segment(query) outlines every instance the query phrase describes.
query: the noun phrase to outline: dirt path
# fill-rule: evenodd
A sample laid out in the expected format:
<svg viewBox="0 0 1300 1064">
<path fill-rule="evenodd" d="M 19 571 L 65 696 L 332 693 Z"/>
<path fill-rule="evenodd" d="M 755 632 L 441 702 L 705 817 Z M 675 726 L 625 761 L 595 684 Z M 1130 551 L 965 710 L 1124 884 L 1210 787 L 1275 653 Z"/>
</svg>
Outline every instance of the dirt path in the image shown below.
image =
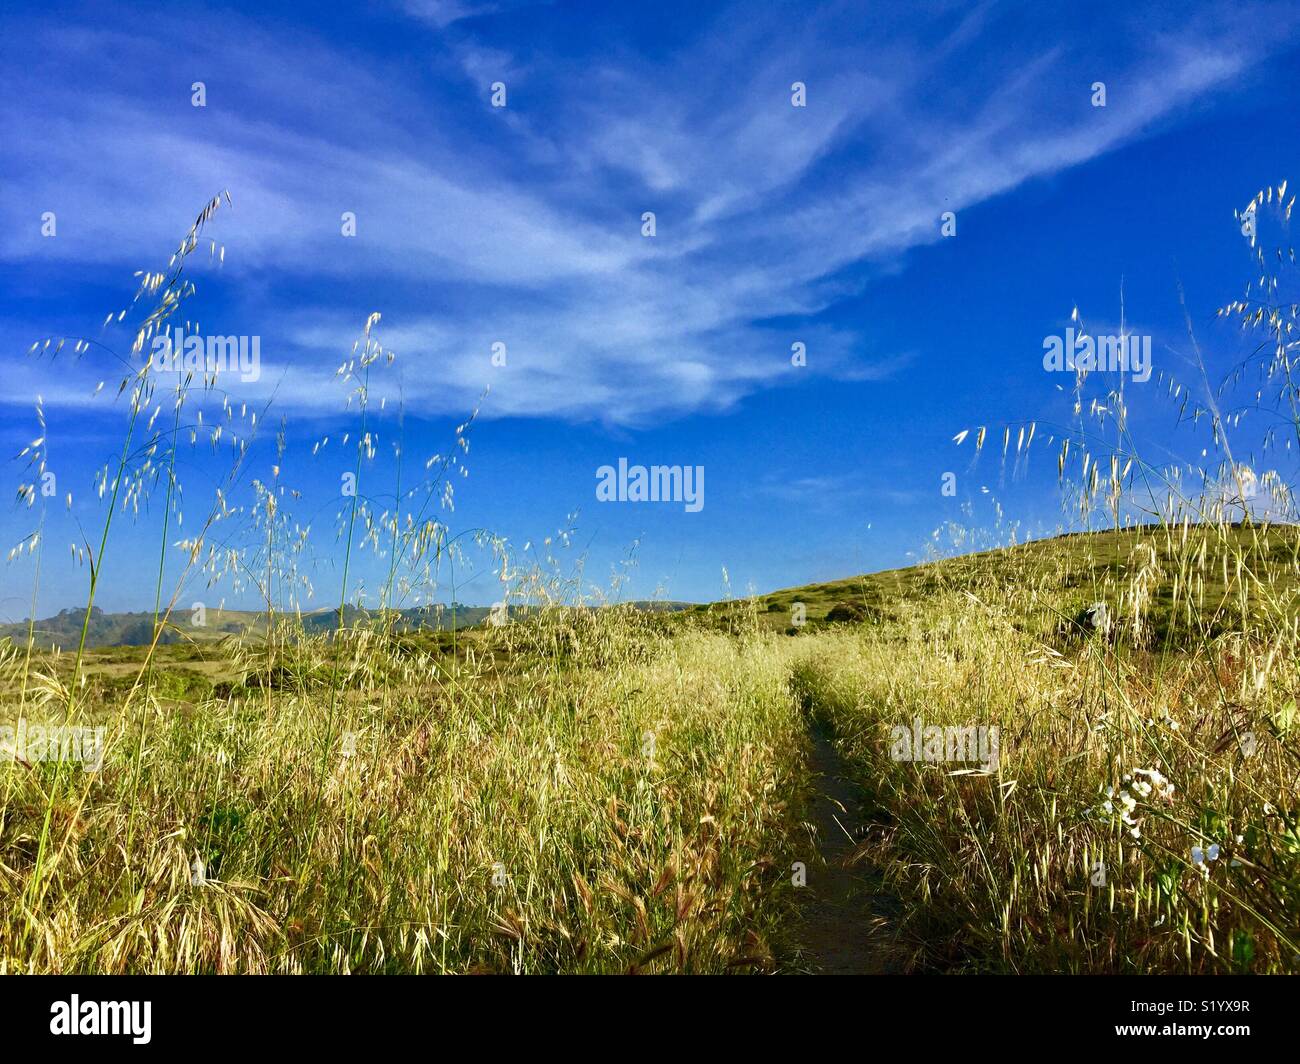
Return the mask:
<svg viewBox="0 0 1300 1064">
<path fill-rule="evenodd" d="M 800 948 L 800 968 L 815 974 L 880 974 L 898 970 L 890 948 L 893 905 L 869 872 L 865 860 L 849 864 L 863 835 L 860 790 L 853 784 L 827 730 L 815 722 L 812 729 L 813 750 L 809 765 L 816 774 L 816 792 L 807 817 L 817 833 L 818 857 L 808 863 L 806 889 L 796 939 Z"/>
</svg>

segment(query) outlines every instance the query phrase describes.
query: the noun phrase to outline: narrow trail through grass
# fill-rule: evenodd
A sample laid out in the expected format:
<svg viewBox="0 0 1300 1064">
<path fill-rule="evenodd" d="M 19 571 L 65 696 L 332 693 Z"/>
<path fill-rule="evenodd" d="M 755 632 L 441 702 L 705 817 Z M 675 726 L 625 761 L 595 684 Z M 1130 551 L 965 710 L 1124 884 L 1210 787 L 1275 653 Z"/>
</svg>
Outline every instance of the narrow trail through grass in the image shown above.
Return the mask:
<svg viewBox="0 0 1300 1064">
<path fill-rule="evenodd" d="M 814 791 L 807 814 L 818 848 L 816 861 L 808 870 L 808 888 L 801 908 L 797 935 L 801 956 L 801 968 L 815 974 L 881 974 L 899 971 L 892 933 L 896 915 L 896 903 L 882 892 L 878 879 L 870 872 L 862 847 L 866 828 L 861 790 L 849 777 L 848 769 L 835 746 L 829 726 L 814 717 L 810 724 L 811 749 L 809 766 L 815 777 Z"/>
</svg>

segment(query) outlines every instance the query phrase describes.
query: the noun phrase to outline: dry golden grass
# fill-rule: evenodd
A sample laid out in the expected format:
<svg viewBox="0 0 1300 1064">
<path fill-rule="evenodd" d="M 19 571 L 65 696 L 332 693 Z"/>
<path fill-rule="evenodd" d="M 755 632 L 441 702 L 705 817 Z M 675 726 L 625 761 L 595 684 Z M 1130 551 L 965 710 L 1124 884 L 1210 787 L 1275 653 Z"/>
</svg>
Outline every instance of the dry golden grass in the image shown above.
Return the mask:
<svg viewBox="0 0 1300 1064">
<path fill-rule="evenodd" d="M 1129 608 L 1126 633 L 1083 636 L 1041 622 L 1061 615 L 1059 580 L 1042 578 L 1041 557 L 1022 553 L 1023 578 L 1001 573 L 989 586 L 948 590 L 910 608 L 908 621 L 814 638 L 796 674 L 806 705 L 829 720 L 876 808 L 872 858 L 902 899 L 908 937 L 918 965 L 979 970 L 1113 972 L 1297 971 L 1300 965 L 1300 810 L 1294 725 L 1298 634 L 1289 614 L 1173 652 L 1142 647 L 1145 566 L 1135 561 L 1127 587 L 1110 588 Z M 998 727 L 999 764 L 988 773 L 979 764 L 894 760 L 890 729 L 919 719 L 930 727 Z"/>
<path fill-rule="evenodd" d="M 58 972 L 664 971 L 713 972 L 771 966 L 771 934 L 787 912 L 786 853 L 795 825 L 804 727 L 788 688 L 783 645 L 704 636 L 664 646 L 650 661 L 617 669 L 523 667 L 488 677 L 460 666 L 422 686 L 349 690 L 332 722 L 316 697 L 293 694 L 207 701 L 180 715 L 144 702 L 114 723 L 102 773 L 12 763 L 2 767 L 3 970 Z M 39 840 L 48 810 L 50 842 L 38 860 Z"/>
</svg>

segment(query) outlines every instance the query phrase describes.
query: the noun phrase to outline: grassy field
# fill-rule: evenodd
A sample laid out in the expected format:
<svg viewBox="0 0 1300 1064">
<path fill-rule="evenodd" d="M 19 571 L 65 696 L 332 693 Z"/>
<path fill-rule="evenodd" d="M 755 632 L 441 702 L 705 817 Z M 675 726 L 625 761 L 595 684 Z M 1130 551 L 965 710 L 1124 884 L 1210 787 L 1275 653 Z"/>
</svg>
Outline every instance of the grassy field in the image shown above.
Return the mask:
<svg viewBox="0 0 1300 1064">
<path fill-rule="evenodd" d="M 1297 971 L 1300 873 L 1295 734 L 1294 529 L 1239 526 L 1073 536 L 678 614 L 554 608 L 463 634 L 455 649 L 427 636 L 354 628 L 333 639 L 303 633 L 264 683 L 265 641 L 161 647 L 139 686 L 145 647 L 89 652 L 82 717 L 107 726 L 107 756 L 98 774 L 60 763 L 4 764 L 0 811 L 5 971 L 802 971 L 795 861 L 816 869 L 817 845 L 807 826 L 809 726 L 826 725 L 865 797 L 861 859 L 899 904 L 888 942 L 907 970 L 1258 972 Z M 923 725 L 998 728 L 997 766 L 896 760 L 890 729 Z M 10 649 L 4 715 L 15 720 L 24 658 Z M 1110 632 L 1077 625 L 1079 609 L 1099 599 L 1111 605 Z M 771 603 L 807 602 L 808 624 L 781 623 Z M 26 670 L 57 678 L 71 656 L 40 655 Z M 842 604 L 860 615 L 826 620 Z"/>
<path fill-rule="evenodd" d="M 331 704 L 310 687 L 175 703 L 152 698 L 111 720 L 104 768 L 95 775 L 13 763 L 4 770 L 5 970 L 55 971 L 622 971 L 634 967 L 712 972 L 772 964 L 771 937 L 790 897 L 772 864 L 794 845 L 803 723 L 789 695 L 782 655 L 713 635 L 651 647 L 632 633 L 623 667 L 615 669 L 524 655 L 504 669 L 413 655 L 402 687 L 357 683 Z"/>
</svg>

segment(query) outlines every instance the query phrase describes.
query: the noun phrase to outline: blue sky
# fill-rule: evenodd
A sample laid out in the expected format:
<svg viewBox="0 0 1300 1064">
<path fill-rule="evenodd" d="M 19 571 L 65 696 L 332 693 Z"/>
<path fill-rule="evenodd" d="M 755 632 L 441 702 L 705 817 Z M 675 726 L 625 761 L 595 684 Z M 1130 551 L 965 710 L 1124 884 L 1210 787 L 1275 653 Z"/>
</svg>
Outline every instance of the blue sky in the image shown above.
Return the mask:
<svg viewBox="0 0 1300 1064">
<path fill-rule="evenodd" d="M 351 462 L 337 442 L 357 421 L 335 374 L 372 311 L 384 315 L 376 334 L 398 357 L 371 386 L 383 459 L 397 436 L 394 410 L 402 398 L 406 455 L 442 454 L 486 387 L 448 526 L 489 529 L 522 548 L 573 524 L 565 566 L 584 556 L 586 581 L 600 586 L 634 554 L 626 595 L 708 600 L 754 587 L 759 591 L 911 563 L 946 521 L 1050 533 L 1062 520 L 1053 450 L 1016 469 L 952 443 L 960 429 L 1035 421 L 1044 440 L 1071 421 L 1071 381 L 1042 370 L 1043 338 L 1067 327 L 1073 307 L 1094 327 L 1119 323 L 1121 285 L 1127 328 L 1153 337 L 1154 377 L 1128 387 L 1133 429 L 1157 458 L 1178 453 L 1167 382 L 1191 375 L 1178 283 L 1215 373 L 1242 357 L 1242 336 L 1213 323 L 1213 309 L 1238 294 L 1253 268 L 1233 213 L 1265 185 L 1300 176 L 1298 14 L 1293 4 L 1088 4 L 1067 15 L 1051 4 L 538 4 L 414 1 L 341 6 L 14 6 L 0 48 L 0 349 L 6 357 L 0 447 L 15 456 L 38 435 L 34 404 L 42 396 L 59 499 L 47 509 L 38 613 L 84 602 L 87 568 L 71 564 L 68 543 L 97 536 L 104 517 L 93 475 L 118 452 L 127 407 L 101 354 L 29 358 L 30 343 L 45 336 L 88 336 L 125 351 L 130 333 L 100 324 L 132 296 L 134 271 L 161 268 L 203 203 L 222 188 L 233 198 L 211 224 L 224 261 L 195 256 L 193 314 L 206 332 L 260 337 L 262 379 L 221 381 L 235 406 L 269 407 L 231 502 L 247 506 L 251 477 L 269 478 L 279 418 L 288 424 L 282 479 L 299 492 L 293 518 L 312 527 L 316 606 L 337 602 L 339 475 Z M 151 607 L 162 506 L 158 493 L 113 528 L 98 603 L 108 610 Z M 596 469 L 618 461 L 705 467 L 705 506 L 596 502 Z M 229 458 L 198 447 L 180 458 L 187 511 L 203 512 Z M 29 612 L 35 559 L 28 553 L 3 568 L 2 618 Z M 41 506 L 6 505 L 0 518 L 6 550 L 37 527 Z M 501 597 L 492 571 L 467 559 L 460 599 L 486 603 Z M 363 555 L 352 575 L 371 588 L 384 563 Z M 183 596 L 246 603 L 231 586 Z M 381 495 L 392 463 L 378 461 L 367 482 Z M 11 496 L 30 474 L 10 461 Z M 956 236 L 940 235 L 943 212 L 956 213 Z M 794 342 L 807 345 L 807 365 L 790 365 Z M 956 496 L 940 493 L 944 472 L 957 473 Z M 806 84 L 806 107 L 792 106 L 793 83 Z M 643 212 L 655 212 L 656 235 L 642 236 Z M 492 344 L 506 344 L 506 365 L 492 366 Z M 356 236 L 340 234 L 346 211 L 356 214 Z M 202 81 L 207 106 L 192 106 L 192 84 Z M 249 535 L 231 520 L 224 542 Z"/>
</svg>

